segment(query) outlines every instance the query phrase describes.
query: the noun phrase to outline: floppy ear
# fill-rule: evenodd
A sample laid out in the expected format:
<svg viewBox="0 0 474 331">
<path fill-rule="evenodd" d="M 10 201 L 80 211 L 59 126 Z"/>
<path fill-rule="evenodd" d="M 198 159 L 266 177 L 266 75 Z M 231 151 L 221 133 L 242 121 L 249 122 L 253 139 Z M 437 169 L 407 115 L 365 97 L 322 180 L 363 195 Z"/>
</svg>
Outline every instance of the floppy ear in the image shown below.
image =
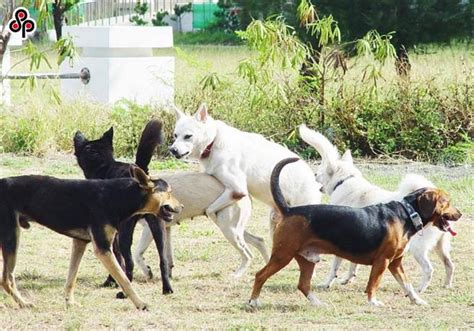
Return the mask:
<svg viewBox="0 0 474 331">
<path fill-rule="evenodd" d="M 112 127 L 107 131 L 105 132 L 101 138 L 101 140 L 103 140 L 107 142 L 111 145 L 113 144 L 113 133 L 114 135 L 113 127 Z"/>
<path fill-rule="evenodd" d="M 420 213 L 422 218 L 427 219 L 428 219 L 433 216 L 436 210 L 438 199 L 438 195 L 437 191 L 429 190 L 424 193 L 423 193 L 417 198 L 418 206 Z"/>
<path fill-rule="evenodd" d="M 349 149 L 345 151 L 341 158 L 342 161 L 349 162 L 351 164 L 353 164 L 353 159 L 351 153 L 351 152 Z"/>
<path fill-rule="evenodd" d="M 141 188 L 145 190 L 150 191 L 154 189 L 154 184 L 151 180 L 149 176 L 141 169 L 139 167 L 133 166 L 131 168 L 131 174 L 133 179 L 138 183 Z"/>
<path fill-rule="evenodd" d="M 176 118 L 176 120 L 178 120 L 182 117 L 186 116 L 185 115 L 176 105 L 173 104 L 171 105 L 175 112 Z"/>
<path fill-rule="evenodd" d="M 195 117 L 198 121 L 203 122 L 205 123 L 207 120 L 209 116 L 208 117 L 208 112 L 207 105 L 204 103 L 202 103 L 199 107 L 197 113 L 196 111 Z"/>
<path fill-rule="evenodd" d="M 75 134 L 73 139 L 74 145 L 75 150 L 76 150 L 82 147 L 83 144 L 87 142 L 87 140 L 83 134 L 79 131 L 78 130 Z"/>
</svg>

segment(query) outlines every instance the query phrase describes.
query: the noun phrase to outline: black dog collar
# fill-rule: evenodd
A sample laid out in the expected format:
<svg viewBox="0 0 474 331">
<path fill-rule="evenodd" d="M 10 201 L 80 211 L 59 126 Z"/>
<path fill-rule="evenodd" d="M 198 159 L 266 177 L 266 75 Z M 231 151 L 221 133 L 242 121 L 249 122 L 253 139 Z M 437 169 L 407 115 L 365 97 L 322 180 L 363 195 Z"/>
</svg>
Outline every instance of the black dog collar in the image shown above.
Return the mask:
<svg viewBox="0 0 474 331">
<path fill-rule="evenodd" d="M 353 175 L 349 175 L 351 176 L 346 177 L 343 179 L 337 182 L 334 187 L 332 191 L 334 192 L 335 190 L 347 180 L 355 176 Z"/>
<path fill-rule="evenodd" d="M 400 202 L 409 216 L 416 230 L 416 231 L 420 231 L 423 227 L 423 222 L 421 216 L 417 213 L 413 207 L 406 199 L 402 199 Z"/>
</svg>

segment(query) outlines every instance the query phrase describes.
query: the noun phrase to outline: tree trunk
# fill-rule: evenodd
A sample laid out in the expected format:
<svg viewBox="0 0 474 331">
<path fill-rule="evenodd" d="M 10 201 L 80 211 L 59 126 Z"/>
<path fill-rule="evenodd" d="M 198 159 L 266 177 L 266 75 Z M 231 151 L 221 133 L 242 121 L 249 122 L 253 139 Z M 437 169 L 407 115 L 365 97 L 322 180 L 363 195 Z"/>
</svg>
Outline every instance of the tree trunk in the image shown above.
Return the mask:
<svg viewBox="0 0 474 331">
<path fill-rule="evenodd" d="M 57 39 L 59 41 L 62 37 L 62 28 L 64 16 L 64 11 L 61 7 L 61 1 L 55 1 L 52 5 L 53 21 Z"/>
<path fill-rule="evenodd" d="M 409 74 L 411 69 L 411 65 L 409 59 L 408 53 L 406 49 L 403 45 L 398 45 L 396 49 L 397 57 L 395 64 L 398 75 L 402 77 L 407 77 Z"/>
<path fill-rule="evenodd" d="M 10 37 L 10 33 L 6 30 L 6 23 L 5 23 L 2 31 L 0 31 L 0 75 L 3 76 L 3 62 L 6 51 L 7 53 L 7 48 Z M 2 104 L 6 102 L 8 102 L 8 100 L 6 100 L 4 95 L 6 92 L 4 88 L 4 83 L 3 78 L 0 78 L 0 104 Z"/>
</svg>

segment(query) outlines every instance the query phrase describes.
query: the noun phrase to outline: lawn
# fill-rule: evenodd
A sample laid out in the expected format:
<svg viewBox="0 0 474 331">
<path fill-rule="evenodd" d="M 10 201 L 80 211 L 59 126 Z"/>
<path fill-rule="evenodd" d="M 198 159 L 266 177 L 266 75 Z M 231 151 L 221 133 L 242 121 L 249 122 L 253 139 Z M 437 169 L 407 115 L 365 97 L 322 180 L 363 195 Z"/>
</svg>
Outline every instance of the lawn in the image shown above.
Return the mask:
<svg viewBox="0 0 474 331">
<path fill-rule="evenodd" d="M 296 263 L 292 263 L 285 269 L 270 279 L 264 287 L 261 296 L 262 307 L 256 311 L 249 310 L 245 304 L 250 295 L 254 275 L 263 265 L 262 259 L 257 255 L 248 273 L 238 281 L 229 276 L 239 262 L 237 253 L 227 242 L 213 223 L 204 217 L 182 223 L 174 229 L 174 243 L 176 262 L 172 284 L 176 293 L 163 297 L 159 278 L 148 282 L 136 271 L 135 287 L 141 296 L 151 306 L 148 312 L 137 312 L 129 300 L 115 300 L 115 290 L 99 288 L 107 273 L 89 247 L 81 264 L 75 298 L 81 306 L 65 309 L 63 297 L 63 286 L 66 278 L 72 240 L 36 225 L 29 230 L 23 230 L 16 273 L 18 285 L 22 294 L 37 306 L 32 309 L 19 309 L 4 292 L 0 292 L 0 319 L 2 329 L 46 329 L 150 328 L 185 329 L 195 328 L 230 329 L 277 328 L 290 329 L 306 329 L 319 327 L 360 329 L 364 328 L 432 328 L 453 329 L 474 327 L 474 268 L 472 257 L 474 252 L 473 219 L 474 175 L 471 167 L 447 168 L 418 163 L 388 165 L 358 160 L 361 170 L 372 182 L 393 190 L 403 174 L 412 170 L 425 175 L 452 194 L 455 205 L 465 214 L 456 227 L 458 234 L 452 241 L 452 255 L 456 266 L 454 286 L 451 290 L 443 288 L 444 269 L 434 253 L 432 259 L 435 269 L 432 284 L 422 296 L 431 305 L 425 308 L 411 305 L 401 292 L 398 285 L 388 273 L 384 277 L 378 297 L 386 303 L 385 307 L 369 307 L 364 292 L 369 268 L 363 267 L 354 283 L 346 286 L 337 284 L 330 291 L 315 289 L 319 298 L 327 303 L 327 307 L 312 307 L 296 288 L 298 275 Z M 54 154 L 39 158 L 0 154 L 0 177 L 24 174 L 47 174 L 67 178 L 80 178 L 81 174 L 72 155 Z M 248 228 L 254 233 L 268 239 L 267 207 L 255 202 L 253 217 Z M 420 270 L 412 257 L 408 255 L 404 263 L 409 279 L 416 285 L 420 278 Z M 317 266 L 312 285 L 317 285 L 326 275 L 331 260 L 331 256 L 325 256 Z M 145 256 L 156 275 L 158 266 L 156 249 L 150 247 Z M 163 162 L 153 161 L 153 174 L 158 175 Z M 175 162 L 165 162 L 167 166 L 176 166 Z"/>
</svg>

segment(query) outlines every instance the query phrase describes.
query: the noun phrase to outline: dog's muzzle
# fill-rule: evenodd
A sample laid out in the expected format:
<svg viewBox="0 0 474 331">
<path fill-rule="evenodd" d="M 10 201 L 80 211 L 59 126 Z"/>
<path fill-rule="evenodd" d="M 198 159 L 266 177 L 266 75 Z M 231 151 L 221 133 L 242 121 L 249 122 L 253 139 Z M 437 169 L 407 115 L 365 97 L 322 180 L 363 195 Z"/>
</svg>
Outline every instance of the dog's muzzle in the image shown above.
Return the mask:
<svg viewBox="0 0 474 331">
<path fill-rule="evenodd" d="M 171 147 L 169 148 L 170 152 L 174 155 L 173 156 L 179 159 L 189 154 L 189 152 L 188 152 L 181 154 L 179 153 L 178 149 L 174 148 L 176 147 Z"/>
<path fill-rule="evenodd" d="M 172 206 L 168 205 L 164 205 L 160 208 L 159 217 L 161 217 L 164 221 L 169 222 L 171 222 L 173 219 L 174 215 L 179 213 L 182 211 L 183 207 L 182 205 L 178 207 L 174 208 Z"/>
</svg>

